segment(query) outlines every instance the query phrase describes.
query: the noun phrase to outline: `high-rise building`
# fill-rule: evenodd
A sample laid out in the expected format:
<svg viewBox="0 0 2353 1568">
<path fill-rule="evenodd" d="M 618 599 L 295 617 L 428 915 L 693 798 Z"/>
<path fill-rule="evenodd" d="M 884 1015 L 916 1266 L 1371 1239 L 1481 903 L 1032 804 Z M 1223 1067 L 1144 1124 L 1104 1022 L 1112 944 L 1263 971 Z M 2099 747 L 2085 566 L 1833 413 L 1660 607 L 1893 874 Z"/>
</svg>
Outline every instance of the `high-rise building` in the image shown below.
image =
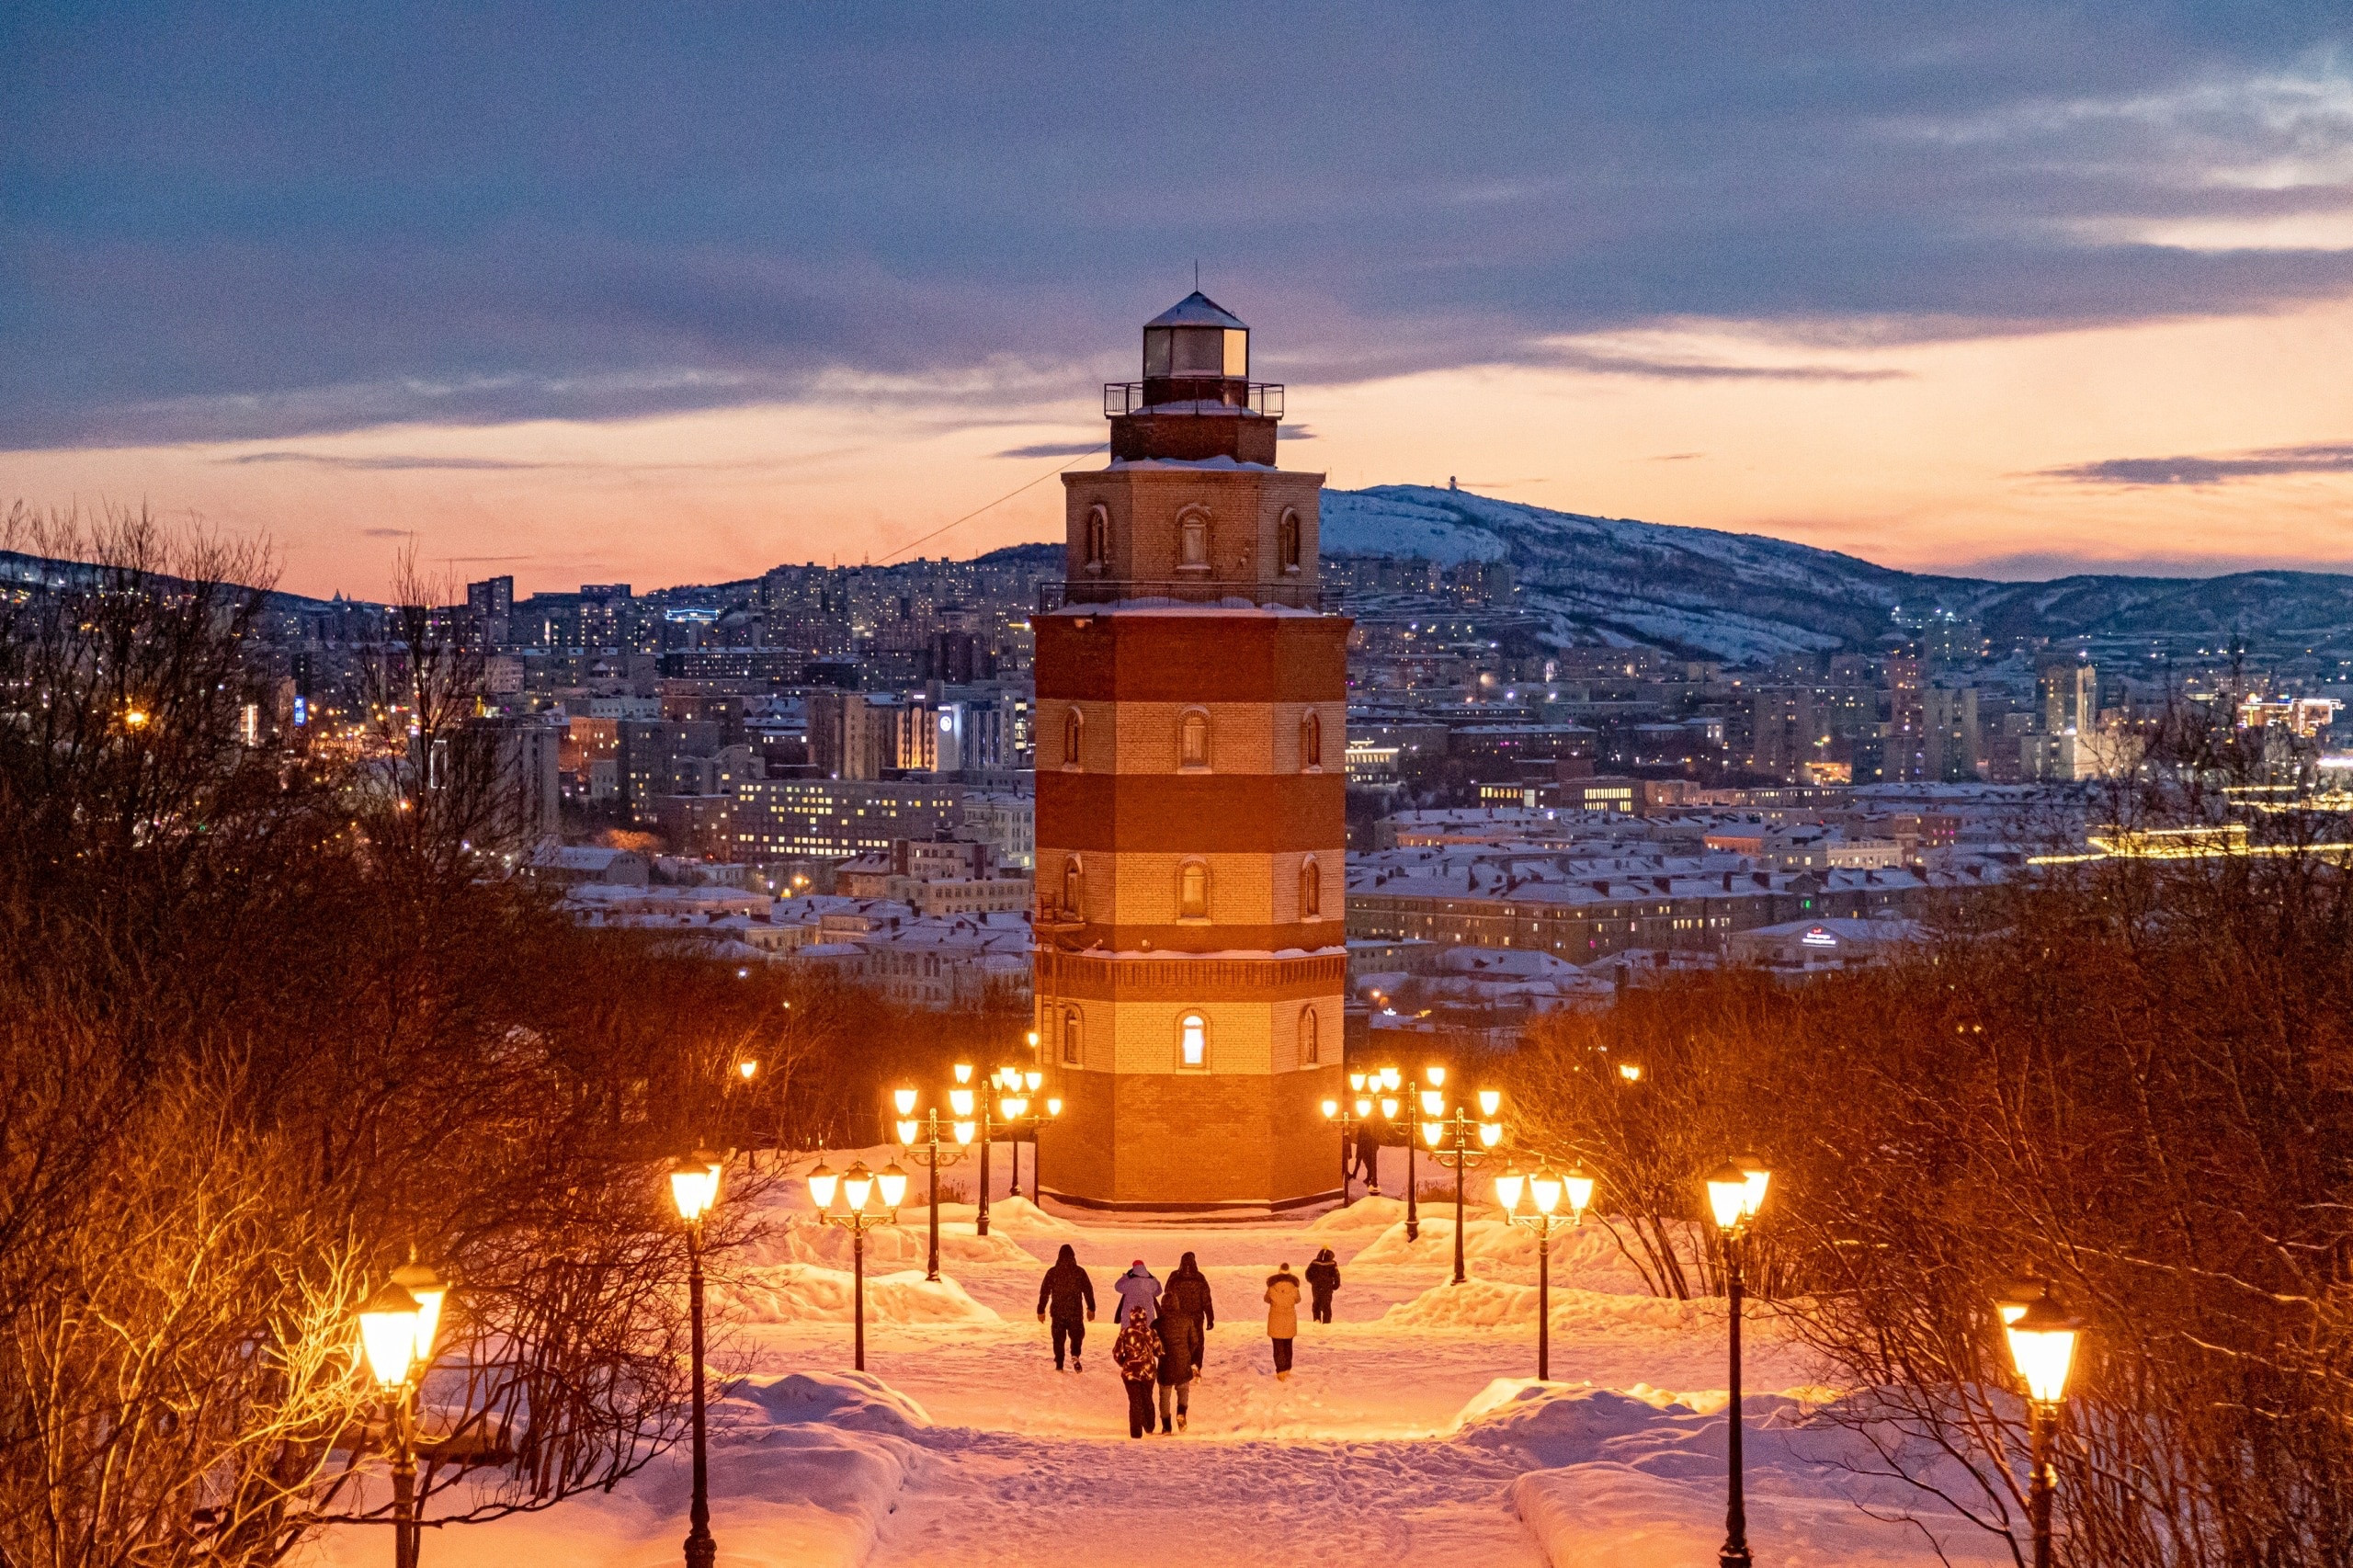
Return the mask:
<svg viewBox="0 0 2353 1568">
<path fill-rule="evenodd" d="M 1143 380 L 1106 388 L 1113 459 L 1106 469 L 1066 474 L 1066 576 L 1036 617 L 1038 913 L 1035 984 L 1041 1051 L 1065 1108 L 1044 1131 L 1043 1170 L 1069 1201 L 1099 1208 L 1267 1208 L 1330 1197 L 1337 1135 L 1319 1113 L 1322 1097 L 1338 1092 L 1346 963 L 1344 899 L 1347 617 L 1322 613 L 1318 573 L 1319 475 L 1276 467 L 1280 389 L 1248 381 L 1248 328 L 1198 291 L 1143 327 Z"/>
<path fill-rule="evenodd" d="M 2097 724 L 2098 687 L 2095 666 L 2085 661 L 2068 659 L 2049 661 L 2039 667 L 2037 674 L 2037 696 L 2045 734 L 2057 735 L 2074 731 L 2089 732 Z"/>
</svg>

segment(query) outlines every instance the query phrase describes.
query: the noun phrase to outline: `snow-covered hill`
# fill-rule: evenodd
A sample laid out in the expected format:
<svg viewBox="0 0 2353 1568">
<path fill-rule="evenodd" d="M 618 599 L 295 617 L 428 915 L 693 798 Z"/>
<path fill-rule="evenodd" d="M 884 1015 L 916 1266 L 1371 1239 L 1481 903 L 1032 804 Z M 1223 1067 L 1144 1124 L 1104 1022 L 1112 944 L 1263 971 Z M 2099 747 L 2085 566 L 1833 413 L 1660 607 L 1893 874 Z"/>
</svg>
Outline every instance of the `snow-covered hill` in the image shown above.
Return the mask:
<svg viewBox="0 0 2353 1568">
<path fill-rule="evenodd" d="M 1990 638 L 2231 634 L 2312 640 L 2353 632 L 2353 576 L 2270 572 L 2201 579 L 2085 575 L 2044 583 L 2012 583 L 1905 573 L 1840 553 L 1765 537 L 1565 513 L 1439 488 L 1401 485 L 1323 493 L 1322 543 L 1324 552 L 1417 555 L 1449 564 L 1474 560 L 1509 560 L 1517 568 L 1524 608 L 1552 622 L 1552 635 L 1572 642 L 1656 646 L 1749 664 L 1789 651 L 1871 647 L 1891 629 L 1890 613 L 1899 606 L 1945 609 L 1980 620 Z"/>
</svg>

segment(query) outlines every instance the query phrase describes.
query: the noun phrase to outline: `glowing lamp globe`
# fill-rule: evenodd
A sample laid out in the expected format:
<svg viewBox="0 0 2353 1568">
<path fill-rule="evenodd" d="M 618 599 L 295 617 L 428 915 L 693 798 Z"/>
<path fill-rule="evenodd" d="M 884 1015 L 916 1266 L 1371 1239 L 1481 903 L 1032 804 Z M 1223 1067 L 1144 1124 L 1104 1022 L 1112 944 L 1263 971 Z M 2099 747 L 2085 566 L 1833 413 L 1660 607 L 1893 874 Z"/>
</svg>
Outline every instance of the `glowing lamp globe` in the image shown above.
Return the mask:
<svg viewBox="0 0 2353 1568">
<path fill-rule="evenodd" d="M 1367 1076 L 1362 1071 L 1348 1074 L 1348 1082 L 1352 1092 L 1360 1094 L 1367 1088 Z"/>
<path fill-rule="evenodd" d="M 1579 1165 L 1574 1167 L 1563 1177 L 1567 1198 L 1574 1214 L 1580 1219 L 1591 1201 L 1596 1184 L 1595 1179 Z"/>
<path fill-rule="evenodd" d="M 1754 1158 L 1744 1157 L 1732 1162 L 1743 1171 L 1749 1189 L 1744 1199 L 1744 1216 L 1754 1218 L 1760 1210 L 1770 1181 L 1770 1171 Z"/>
<path fill-rule="evenodd" d="M 954 1064 L 952 1071 L 955 1083 L 959 1085 L 970 1085 L 974 1069 L 971 1062 L 959 1062 Z"/>
<path fill-rule="evenodd" d="M 1339 1112 L 1339 1103 L 1336 1099 L 1325 1098 L 1321 1103 L 1321 1114 L 1327 1119 L 1336 1119 Z"/>
<path fill-rule="evenodd" d="M 2063 1402 L 2082 1324 L 2062 1309 L 2047 1291 L 2026 1307 L 2006 1330 L 2014 1363 L 2033 1401 L 2049 1406 Z"/>
<path fill-rule="evenodd" d="M 368 1300 L 358 1313 L 363 1354 L 370 1372 L 381 1389 L 394 1390 L 405 1383 L 415 1355 L 420 1306 L 415 1298 L 404 1287 L 389 1282 Z"/>
<path fill-rule="evenodd" d="M 1447 1074 L 1447 1070 L 1443 1065 L 1432 1064 L 1426 1067 L 1425 1075 L 1427 1083 L 1433 1088 L 1443 1088 Z"/>
<path fill-rule="evenodd" d="M 903 1087 L 893 1091 L 893 1103 L 899 1117 L 904 1118 L 914 1116 L 918 1099 L 918 1093 L 914 1087 Z"/>
<path fill-rule="evenodd" d="M 822 1163 L 806 1177 L 812 1202 L 821 1211 L 831 1209 L 841 1179 L 840 1174 Z"/>
<path fill-rule="evenodd" d="M 974 1091 L 969 1088 L 961 1087 L 950 1090 L 949 1098 L 951 1114 L 957 1118 L 971 1118 L 974 1112 L 975 1099 Z"/>
<path fill-rule="evenodd" d="M 1479 1138 L 1483 1146 L 1491 1150 L 1498 1146 L 1501 1141 L 1504 1130 L 1498 1122 L 1483 1122 L 1479 1128 Z"/>
<path fill-rule="evenodd" d="M 1380 1102 L 1382 1116 L 1386 1119 L 1394 1119 L 1399 1112 L 1401 1101 L 1393 1096 L 1384 1096 Z"/>
<path fill-rule="evenodd" d="M 715 1203 L 718 1185 L 718 1170 L 707 1156 L 686 1156 L 676 1162 L 669 1174 L 671 1193 L 680 1218 L 690 1224 L 698 1222 Z"/>
<path fill-rule="evenodd" d="M 966 1120 L 960 1120 L 953 1123 L 954 1141 L 960 1145 L 970 1145 L 973 1141 L 977 1129 L 976 1122 Z"/>
<path fill-rule="evenodd" d="M 1402 1086 L 1403 1079 L 1399 1069 L 1393 1066 L 1382 1068 L 1381 1074 L 1382 1088 L 1393 1093 Z"/>
<path fill-rule="evenodd" d="M 1562 1198 L 1564 1185 L 1561 1178 L 1547 1169 L 1537 1174 L 1529 1182 L 1531 1199 L 1539 1213 L 1549 1216 L 1555 1212 Z"/>
<path fill-rule="evenodd" d="M 1493 1089 L 1482 1089 L 1477 1096 L 1477 1102 L 1482 1118 L 1494 1119 L 1499 1112 L 1502 1096 L 1499 1091 Z"/>
<path fill-rule="evenodd" d="M 1046 1102 L 1047 1115 L 1051 1118 L 1059 1117 L 1062 1111 L 1063 1103 L 1060 1097 L 1049 1097 Z"/>
<path fill-rule="evenodd" d="M 1706 1177 L 1706 1187 L 1712 1219 L 1720 1231 L 1729 1232 L 1738 1229 L 1747 1215 L 1748 1176 L 1736 1165 L 1727 1163 Z"/>
<path fill-rule="evenodd" d="M 1497 1176 L 1495 1180 L 1495 1189 L 1497 1202 L 1508 1213 L 1518 1208 L 1526 1182 L 1526 1177 L 1516 1170 Z"/>
<path fill-rule="evenodd" d="M 912 1146 L 918 1139 L 921 1130 L 921 1122 L 911 1119 L 904 1119 L 896 1122 L 894 1128 L 898 1142 L 904 1146 Z"/>
<path fill-rule="evenodd" d="M 1003 1101 L 1005 1114 L 1008 1119 L 1018 1119 L 1027 1114 L 1029 1102 L 1026 1096 L 1011 1096 Z"/>
<path fill-rule="evenodd" d="M 415 1358 L 420 1365 L 429 1363 L 433 1357 L 439 1316 L 449 1288 L 448 1282 L 428 1266 L 413 1260 L 393 1272 L 391 1282 L 407 1290 L 418 1304 Z"/>
<path fill-rule="evenodd" d="M 1359 1096 L 1354 1102 L 1354 1115 L 1358 1119 L 1369 1119 L 1373 1109 L 1370 1098 Z"/>
<path fill-rule="evenodd" d="M 876 1179 L 883 1207 L 895 1211 L 904 1196 L 909 1178 L 908 1174 L 894 1162 L 880 1173 Z"/>
<path fill-rule="evenodd" d="M 1424 1116 L 1434 1118 L 1443 1114 L 1444 1099 L 1442 1094 L 1436 1090 L 1426 1090 L 1421 1092 L 1419 1097 Z"/>
<path fill-rule="evenodd" d="M 1033 1094 L 1042 1085 L 1042 1074 L 1032 1069 L 1021 1074 L 1023 1085 Z"/>
<path fill-rule="evenodd" d="M 748 1082 L 755 1077 L 758 1069 L 757 1060 L 747 1059 L 738 1063 L 738 1071 L 741 1077 Z"/>
<path fill-rule="evenodd" d="M 842 1182 L 846 1206 L 853 1212 L 864 1211 L 874 1185 L 874 1177 L 861 1161 L 853 1165 Z"/>
<path fill-rule="evenodd" d="M 1443 1139 L 1445 1131 L 1445 1124 L 1436 1121 L 1426 1121 L 1420 1124 L 1426 1145 L 1434 1148 L 1438 1146 Z"/>
</svg>

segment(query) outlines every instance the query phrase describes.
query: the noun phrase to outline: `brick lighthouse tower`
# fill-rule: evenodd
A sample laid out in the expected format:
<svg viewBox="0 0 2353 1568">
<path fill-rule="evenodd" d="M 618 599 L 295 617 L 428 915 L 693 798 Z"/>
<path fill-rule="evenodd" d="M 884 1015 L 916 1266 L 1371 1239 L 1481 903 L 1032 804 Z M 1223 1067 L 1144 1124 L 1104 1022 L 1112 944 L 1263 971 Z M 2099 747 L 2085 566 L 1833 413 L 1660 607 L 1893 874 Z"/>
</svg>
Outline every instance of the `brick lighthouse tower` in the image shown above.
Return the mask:
<svg viewBox="0 0 2353 1568">
<path fill-rule="evenodd" d="M 1313 1201 L 1336 1192 L 1337 1135 L 1319 1108 L 1339 1087 L 1344 984 L 1346 618 L 1322 613 L 1317 559 L 1321 476 L 1276 467 L 1281 387 L 1249 381 L 1249 329 L 1198 291 L 1143 326 L 1143 380 L 1105 388 L 1113 456 L 1106 469 L 1066 475 L 1067 581 L 1046 591 L 1036 623 L 1038 915 L 1035 983 L 1042 1057 L 1065 1103 L 1061 1119 L 1044 1128 L 1043 1172 L 1069 1202 L 1109 1209 L 1266 1209 Z"/>
</svg>

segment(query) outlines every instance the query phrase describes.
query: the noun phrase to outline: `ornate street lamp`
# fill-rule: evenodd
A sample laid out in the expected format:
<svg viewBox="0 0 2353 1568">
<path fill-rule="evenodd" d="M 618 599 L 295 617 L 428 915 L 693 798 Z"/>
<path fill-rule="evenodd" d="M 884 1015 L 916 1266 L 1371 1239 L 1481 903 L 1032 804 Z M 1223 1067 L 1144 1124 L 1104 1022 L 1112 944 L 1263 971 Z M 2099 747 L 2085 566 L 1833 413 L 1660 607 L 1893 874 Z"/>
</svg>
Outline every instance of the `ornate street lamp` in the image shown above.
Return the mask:
<svg viewBox="0 0 2353 1568">
<path fill-rule="evenodd" d="M 710 1530 L 707 1476 L 704 1305 L 704 1283 L 701 1257 L 703 1219 L 717 1203 L 723 1157 L 704 1150 L 676 1160 L 669 1174 L 670 1194 L 686 1230 L 689 1262 L 690 1347 L 692 1369 L 691 1433 L 692 1437 L 692 1493 L 689 1532 L 683 1546 L 687 1568 L 713 1568 L 717 1548 Z"/>
<path fill-rule="evenodd" d="M 438 1322 L 449 1287 L 432 1268 L 416 1261 L 413 1256 L 358 1312 L 362 1358 L 386 1404 L 387 1438 L 392 1449 L 393 1516 L 396 1568 L 415 1568 L 421 1545 L 415 1509 L 416 1392 L 434 1358 Z"/>
<path fill-rule="evenodd" d="M 1405 1081 L 1399 1068 L 1391 1064 L 1367 1075 L 1367 1086 L 1373 1091 L 1381 1119 L 1396 1126 L 1407 1153 L 1406 1207 L 1406 1235 L 1408 1242 L 1418 1241 L 1417 1176 L 1415 1170 L 1415 1146 L 1408 1123 L 1412 1119 L 1407 1099 L 1404 1096 Z M 1442 1088 L 1446 1069 L 1434 1065 L 1425 1069 L 1431 1089 Z"/>
<path fill-rule="evenodd" d="M 1063 1103 L 1060 1096 L 1040 1096 L 1044 1075 L 1040 1070 L 1006 1067 L 1001 1070 L 995 1081 L 1001 1096 L 997 1105 L 997 1119 L 1014 1129 L 1012 1193 L 1018 1197 L 1020 1183 L 1018 1156 L 1020 1126 L 1028 1124 L 1032 1146 L 1031 1199 L 1034 1203 L 1040 1199 L 1039 1174 L 1040 1164 L 1038 1131 L 1045 1122 L 1059 1118 Z"/>
<path fill-rule="evenodd" d="M 2005 1301 L 1998 1304 L 2015 1368 L 2029 1395 L 2031 1475 L 2029 1504 L 2035 1568 L 2050 1568 L 2052 1561 L 2052 1506 L 2056 1480 L 2050 1452 L 2063 1407 L 2082 1322 L 2061 1308 L 2045 1281 L 2039 1295 L 2029 1301 Z"/>
<path fill-rule="evenodd" d="M 1434 1087 L 1421 1091 L 1422 1137 L 1434 1160 L 1454 1171 L 1456 1176 L 1453 1284 L 1465 1283 L 1465 1171 L 1499 1144 L 1505 1130 L 1494 1118 L 1500 1112 L 1501 1094 L 1494 1089 L 1482 1089 L 1476 1096 L 1478 1118 L 1474 1120 L 1468 1107 L 1459 1101 L 1449 1107 L 1441 1088 Z M 1430 1073 L 1442 1083 L 1444 1068 L 1431 1068 Z"/>
<path fill-rule="evenodd" d="M 1349 1194 L 1350 1157 L 1365 1124 L 1371 1117 L 1375 1108 L 1372 1095 L 1379 1091 L 1379 1074 L 1355 1071 L 1347 1074 L 1350 1093 L 1347 1099 L 1326 1098 L 1322 1103 L 1322 1112 L 1326 1119 L 1336 1122 L 1341 1134 L 1342 1205 L 1354 1201 Z M 1368 1186 L 1368 1197 L 1379 1194 L 1378 1157 L 1366 1163 L 1372 1172 Z"/>
<path fill-rule="evenodd" d="M 1577 1165 L 1564 1176 L 1544 1168 L 1530 1179 L 1514 1170 L 1495 1178 L 1495 1194 L 1507 1223 L 1537 1229 L 1540 1240 L 1538 1381 L 1549 1382 L 1549 1245 L 1556 1211 L 1564 1195 L 1570 1203 L 1569 1226 L 1578 1226 L 1594 1193 L 1595 1180 Z"/>
<path fill-rule="evenodd" d="M 854 1369 L 865 1370 L 863 1264 L 865 1233 L 880 1226 L 895 1223 L 908 1177 L 895 1161 L 878 1176 L 870 1173 L 862 1162 L 855 1164 L 845 1176 L 822 1163 L 807 1178 L 810 1193 L 822 1223 L 849 1230 L 853 1235 L 854 1267 Z"/>
<path fill-rule="evenodd" d="M 1770 1171 L 1754 1160 L 1728 1162 L 1705 1178 L 1710 1211 L 1723 1243 L 1729 1304 L 1730 1385 L 1728 1443 L 1729 1494 L 1726 1540 L 1720 1552 L 1720 1568 L 1745 1568 L 1754 1561 L 1746 1541 L 1742 1455 L 1741 1325 L 1744 1295 L 1743 1248 L 1749 1225 L 1760 1210 L 1770 1181 Z"/>
<path fill-rule="evenodd" d="M 939 1279 L 939 1218 L 938 1171 L 943 1167 L 962 1162 L 980 1128 L 975 1117 L 981 1095 L 970 1085 L 973 1068 L 967 1062 L 954 1065 L 955 1085 L 948 1090 L 951 1143 L 943 1151 L 940 1113 L 937 1103 L 917 1116 L 918 1090 L 904 1086 L 893 1092 L 897 1140 L 909 1158 L 919 1158 L 929 1173 L 929 1206 L 926 1280 Z"/>
</svg>

